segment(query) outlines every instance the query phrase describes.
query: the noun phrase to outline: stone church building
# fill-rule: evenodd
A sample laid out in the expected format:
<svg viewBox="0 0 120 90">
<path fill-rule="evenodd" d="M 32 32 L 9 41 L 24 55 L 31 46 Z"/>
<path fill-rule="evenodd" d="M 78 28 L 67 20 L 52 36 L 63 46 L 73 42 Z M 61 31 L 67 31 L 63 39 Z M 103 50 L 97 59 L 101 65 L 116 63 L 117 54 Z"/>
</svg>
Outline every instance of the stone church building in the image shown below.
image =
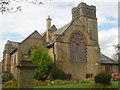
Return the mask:
<svg viewBox="0 0 120 90">
<path fill-rule="evenodd" d="M 98 73 L 105 70 L 111 72 L 118 72 L 118 63 L 106 56 L 100 53 L 100 50 L 98 38 L 98 29 L 96 13 L 96 7 L 92 5 L 91 6 L 84 3 L 80 3 L 77 7 L 75 7 L 71 10 L 72 12 L 72 19 L 69 23 L 58 29 L 57 29 L 55 25 L 51 26 L 51 20 L 50 16 L 46 21 L 46 30 L 43 34 L 39 34 L 38 31 L 35 31 L 24 40 L 21 42 L 15 42 L 8 40 L 5 46 L 3 54 L 3 62 L 2 60 L 3 67 L 3 71 L 8 71 L 12 73 L 17 80 L 17 70 L 16 65 L 18 65 L 20 60 L 28 60 L 29 55 L 32 48 L 33 47 L 37 46 L 40 44 L 44 45 L 48 50 L 49 54 L 53 59 L 56 69 L 60 69 L 64 71 L 68 77 L 70 79 L 75 80 L 79 80 L 83 78 L 88 78 L 93 77 Z"/>
</svg>

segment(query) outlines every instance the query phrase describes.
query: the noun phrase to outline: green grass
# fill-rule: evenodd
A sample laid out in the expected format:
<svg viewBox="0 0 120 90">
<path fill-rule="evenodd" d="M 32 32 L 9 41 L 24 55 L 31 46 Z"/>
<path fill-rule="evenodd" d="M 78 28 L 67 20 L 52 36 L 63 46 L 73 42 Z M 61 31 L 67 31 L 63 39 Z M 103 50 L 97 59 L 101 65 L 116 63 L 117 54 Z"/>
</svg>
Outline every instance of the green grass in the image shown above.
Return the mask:
<svg viewBox="0 0 120 90">
<path fill-rule="evenodd" d="M 114 87 L 116 88 L 120 88 L 120 81 L 112 81 L 112 85 L 116 86 Z"/>
<path fill-rule="evenodd" d="M 77 84 L 67 84 L 61 85 L 57 85 L 43 86 L 37 86 L 33 88 L 90 88 L 93 83 L 79 83 Z M 116 86 L 114 87 L 117 88 L 118 88 L 118 82 L 116 81 L 112 81 L 112 85 Z M 119 83 L 120 85 L 120 82 Z"/>
<path fill-rule="evenodd" d="M 44 86 L 37 86 L 34 88 L 87 88 L 92 84 L 90 83 L 80 83 L 76 84 L 68 84 L 60 85 L 56 85 Z"/>
</svg>

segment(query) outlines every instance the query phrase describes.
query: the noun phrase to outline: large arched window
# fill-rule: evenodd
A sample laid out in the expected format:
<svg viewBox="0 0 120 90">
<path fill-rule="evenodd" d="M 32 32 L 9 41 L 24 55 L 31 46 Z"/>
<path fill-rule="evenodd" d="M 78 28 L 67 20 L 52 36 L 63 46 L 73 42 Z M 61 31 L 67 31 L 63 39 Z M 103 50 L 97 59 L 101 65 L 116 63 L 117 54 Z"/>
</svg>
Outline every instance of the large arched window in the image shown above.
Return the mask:
<svg viewBox="0 0 120 90">
<path fill-rule="evenodd" d="M 71 35 L 70 40 L 70 50 L 71 60 L 76 61 L 85 61 L 86 59 L 86 40 L 82 33 L 78 32 L 75 32 Z"/>
</svg>

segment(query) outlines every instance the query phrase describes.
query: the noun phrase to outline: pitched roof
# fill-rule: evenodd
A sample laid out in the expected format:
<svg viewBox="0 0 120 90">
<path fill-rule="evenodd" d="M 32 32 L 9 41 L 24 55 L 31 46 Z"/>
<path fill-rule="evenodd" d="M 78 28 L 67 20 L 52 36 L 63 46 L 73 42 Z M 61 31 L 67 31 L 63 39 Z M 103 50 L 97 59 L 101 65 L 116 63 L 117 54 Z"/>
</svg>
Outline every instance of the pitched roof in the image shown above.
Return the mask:
<svg viewBox="0 0 120 90">
<path fill-rule="evenodd" d="M 8 40 L 7 43 L 21 43 L 19 42 Z"/>
<path fill-rule="evenodd" d="M 71 22 L 67 24 L 54 32 L 53 31 L 54 36 L 56 34 L 62 35 L 66 29 L 70 26 Z"/>
<path fill-rule="evenodd" d="M 101 53 L 100 54 L 100 63 L 103 64 L 118 64 L 118 62 L 113 60 L 114 59 L 112 59 Z"/>
<path fill-rule="evenodd" d="M 57 30 L 57 29 L 55 25 L 54 24 L 51 28 L 52 32 L 58 31 Z M 43 38 L 46 34 L 46 31 L 40 35 L 42 36 Z"/>
<path fill-rule="evenodd" d="M 36 29 L 33 33 L 32 33 L 20 43 L 19 44 L 19 45 L 23 43 L 24 42 L 35 33 L 39 34 L 41 38 L 42 39 L 46 42 L 38 32 Z M 9 53 L 12 54 L 17 51 L 18 47 L 15 48 Z"/>
<path fill-rule="evenodd" d="M 42 36 L 43 38 L 46 34 L 46 31 L 40 35 Z"/>
<path fill-rule="evenodd" d="M 42 37 L 36 29 L 33 33 L 32 33 L 25 39 L 19 44 L 21 44 L 25 41 L 35 33 L 37 33 L 41 36 L 39 37 Z M 46 42 L 46 41 L 45 40 L 45 42 Z"/>
<path fill-rule="evenodd" d="M 8 45 L 9 43 L 11 45 L 10 49 L 10 53 L 11 52 L 19 46 L 20 42 L 12 41 L 8 40 L 6 44 L 5 43 L 5 49 L 7 44 Z M 4 48 L 4 53 L 6 50 L 6 49 L 5 50 Z"/>
</svg>

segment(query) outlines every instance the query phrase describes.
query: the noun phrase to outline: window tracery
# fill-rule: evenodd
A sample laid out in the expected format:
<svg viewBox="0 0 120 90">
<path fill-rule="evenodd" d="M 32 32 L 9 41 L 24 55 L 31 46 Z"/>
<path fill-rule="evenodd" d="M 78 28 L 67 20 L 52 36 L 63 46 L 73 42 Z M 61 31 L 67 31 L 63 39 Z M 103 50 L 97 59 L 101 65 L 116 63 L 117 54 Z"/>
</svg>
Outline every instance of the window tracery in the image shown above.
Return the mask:
<svg viewBox="0 0 120 90">
<path fill-rule="evenodd" d="M 72 34 L 70 40 L 71 40 L 70 43 L 70 47 L 71 59 L 74 61 L 85 61 L 86 59 L 86 40 L 82 33 L 78 32 L 76 32 Z"/>
</svg>

